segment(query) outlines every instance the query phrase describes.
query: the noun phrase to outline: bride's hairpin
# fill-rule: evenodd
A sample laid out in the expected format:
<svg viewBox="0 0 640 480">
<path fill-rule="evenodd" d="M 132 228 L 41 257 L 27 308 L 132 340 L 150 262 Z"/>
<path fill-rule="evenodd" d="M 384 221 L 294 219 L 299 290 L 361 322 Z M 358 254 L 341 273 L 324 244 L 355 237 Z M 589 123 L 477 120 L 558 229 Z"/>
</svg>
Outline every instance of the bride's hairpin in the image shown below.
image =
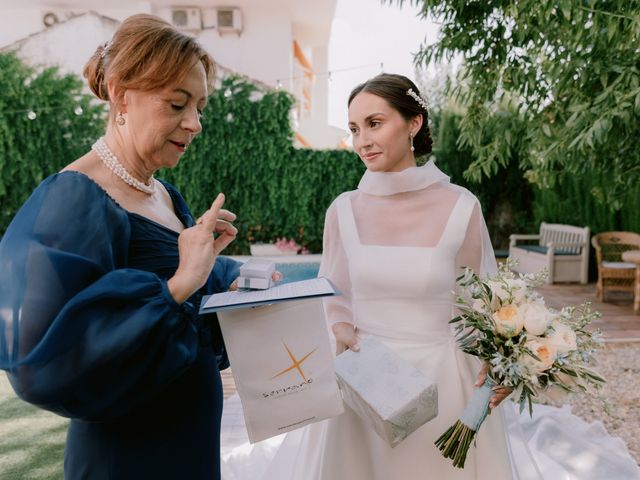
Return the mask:
<svg viewBox="0 0 640 480">
<path fill-rule="evenodd" d="M 111 41 L 107 41 L 101 48 L 100 53 L 100 57 L 102 60 L 106 56 L 107 52 L 110 47 L 112 42 Z"/>
<path fill-rule="evenodd" d="M 426 111 L 428 110 L 427 100 L 420 95 L 419 95 L 411 88 L 409 88 L 406 93 L 410 96 L 415 99 L 418 104 Z"/>
</svg>

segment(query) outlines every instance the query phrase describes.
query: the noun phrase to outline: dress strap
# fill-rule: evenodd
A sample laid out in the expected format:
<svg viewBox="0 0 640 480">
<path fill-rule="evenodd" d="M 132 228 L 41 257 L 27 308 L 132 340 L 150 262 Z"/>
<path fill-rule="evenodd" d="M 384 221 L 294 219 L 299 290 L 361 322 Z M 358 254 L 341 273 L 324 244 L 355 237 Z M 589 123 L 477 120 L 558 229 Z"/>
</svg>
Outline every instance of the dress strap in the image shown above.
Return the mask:
<svg viewBox="0 0 640 480">
<path fill-rule="evenodd" d="M 458 198 L 454 207 L 450 215 L 446 226 L 442 236 L 438 243 L 438 246 L 453 245 L 456 252 L 460 248 L 464 241 L 471 216 L 476 203 L 475 197 L 463 191 Z"/>
<path fill-rule="evenodd" d="M 352 257 L 352 254 L 355 249 L 359 248 L 360 244 L 359 237 L 352 208 L 350 195 L 343 195 L 336 201 L 340 234 L 344 249 L 348 257 Z"/>
</svg>

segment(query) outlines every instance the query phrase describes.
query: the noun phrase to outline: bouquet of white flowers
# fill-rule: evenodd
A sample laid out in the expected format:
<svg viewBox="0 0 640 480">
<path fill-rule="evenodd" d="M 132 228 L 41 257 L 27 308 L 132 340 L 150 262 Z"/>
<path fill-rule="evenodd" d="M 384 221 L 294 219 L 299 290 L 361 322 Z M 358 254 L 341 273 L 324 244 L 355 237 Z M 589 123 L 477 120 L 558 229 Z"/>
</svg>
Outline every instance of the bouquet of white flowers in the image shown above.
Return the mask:
<svg viewBox="0 0 640 480">
<path fill-rule="evenodd" d="M 479 357 L 490 366 L 485 384 L 475 391 L 461 418 L 434 442 L 446 458 L 452 458 L 454 466 L 463 468 L 468 450 L 476 433 L 486 417 L 493 392 L 492 387 L 498 385 L 514 389 L 512 396 L 519 404 L 521 413 L 527 404 L 532 416 L 532 398 L 551 389 L 570 391 L 585 390 L 589 385 L 600 387 L 606 380 L 590 368 L 595 351 L 603 344 L 599 332 L 593 333 L 584 328 L 601 315 L 591 310 L 589 302 L 577 307 L 565 307 L 558 311 L 547 308 L 543 298 L 533 289 L 544 281 L 546 272 L 517 276 L 509 270 L 512 264 L 508 261 L 495 276 L 488 276 L 482 279 L 468 267 L 456 281 L 460 289 L 456 305 L 460 314 L 449 322 L 455 324 L 458 346 L 466 353 Z"/>
</svg>

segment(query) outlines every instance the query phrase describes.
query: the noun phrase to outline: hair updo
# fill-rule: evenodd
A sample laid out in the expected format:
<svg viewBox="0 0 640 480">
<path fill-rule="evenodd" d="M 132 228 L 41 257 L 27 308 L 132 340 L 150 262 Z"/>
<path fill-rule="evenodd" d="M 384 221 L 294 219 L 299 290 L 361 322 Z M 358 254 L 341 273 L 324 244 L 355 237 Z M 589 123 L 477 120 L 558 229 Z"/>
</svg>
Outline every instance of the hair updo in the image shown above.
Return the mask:
<svg viewBox="0 0 640 480">
<path fill-rule="evenodd" d="M 414 83 L 403 75 L 382 73 L 370 79 L 354 88 L 351 93 L 348 100 L 348 107 L 359 93 L 367 92 L 380 97 L 387 101 L 389 105 L 401 114 L 404 119 L 408 121 L 421 114 L 423 118 L 422 126 L 413 138 L 414 152 L 416 156 L 421 156 L 429 154 L 432 150 L 432 141 L 428 119 L 428 112 L 426 108 L 408 93 L 410 88 L 416 95 L 420 96 L 420 92 Z"/>
<path fill-rule="evenodd" d="M 170 83 L 182 81 L 191 68 L 199 61 L 204 66 L 208 88 L 211 88 L 215 73 L 214 61 L 195 39 L 177 30 L 170 24 L 158 17 L 146 14 L 137 14 L 129 17 L 123 21 L 110 42 L 97 47 L 96 51 L 86 64 L 83 73 L 92 92 L 101 100 L 117 103 L 119 99 L 109 99 L 107 84 L 113 79 L 121 93 L 129 89 L 134 89 L 146 91 L 164 87 Z"/>
</svg>

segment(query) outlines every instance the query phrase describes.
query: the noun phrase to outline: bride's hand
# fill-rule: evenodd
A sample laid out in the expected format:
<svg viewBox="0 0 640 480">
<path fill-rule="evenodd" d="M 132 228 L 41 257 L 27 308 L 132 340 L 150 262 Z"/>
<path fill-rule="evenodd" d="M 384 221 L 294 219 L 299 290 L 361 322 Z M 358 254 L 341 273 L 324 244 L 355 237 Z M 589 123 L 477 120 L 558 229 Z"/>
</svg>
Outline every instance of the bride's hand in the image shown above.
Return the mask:
<svg viewBox="0 0 640 480">
<path fill-rule="evenodd" d="M 491 397 L 489 405 L 489 413 L 511 394 L 513 390 L 512 388 L 497 385 L 493 387 L 494 395 Z M 483 368 L 482 368 L 477 377 L 475 385 L 477 387 L 481 387 L 484 383 L 488 374 L 489 366 L 488 364 L 484 364 Z"/>
<path fill-rule="evenodd" d="M 339 354 L 348 348 L 354 351 L 359 351 L 358 339 L 356 333 L 354 325 L 347 322 L 339 322 L 332 325 L 332 330 L 336 340 L 336 354 Z"/>
</svg>

